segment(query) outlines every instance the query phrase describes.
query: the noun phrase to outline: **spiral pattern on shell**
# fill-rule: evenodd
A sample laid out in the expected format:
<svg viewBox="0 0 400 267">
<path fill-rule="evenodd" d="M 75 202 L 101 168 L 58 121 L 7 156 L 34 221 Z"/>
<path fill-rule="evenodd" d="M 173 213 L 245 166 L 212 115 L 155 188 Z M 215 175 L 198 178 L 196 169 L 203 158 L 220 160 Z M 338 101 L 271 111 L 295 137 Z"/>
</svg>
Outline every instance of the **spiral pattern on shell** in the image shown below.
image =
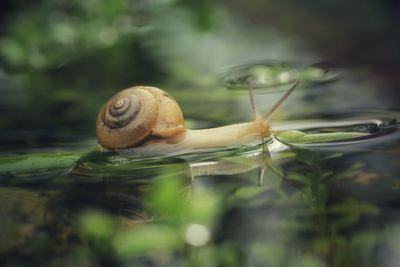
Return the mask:
<svg viewBox="0 0 400 267">
<path fill-rule="evenodd" d="M 107 110 L 104 114 L 103 118 L 103 122 L 113 129 L 123 127 L 127 125 L 137 114 L 140 108 L 140 103 L 136 95 L 129 95 L 124 97 L 114 99 L 109 105 Z"/>
<path fill-rule="evenodd" d="M 137 86 L 128 89 L 122 90 L 111 98 L 102 108 L 97 116 L 96 131 L 100 145 L 113 149 L 119 149 L 133 147 L 152 134 L 159 137 L 166 137 L 174 135 L 185 130 L 183 123 L 183 115 L 178 105 L 173 98 L 160 89 L 153 87 Z"/>
<path fill-rule="evenodd" d="M 134 89 L 127 89 L 118 93 L 107 102 L 100 111 L 98 115 L 96 131 L 100 144 L 109 148 L 125 148 L 133 146 L 141 141 L 148 136 L 151 132 L 157 119 L 158 109 L 157 101 L 148 91 L 138 88 Z"/>
</svg>

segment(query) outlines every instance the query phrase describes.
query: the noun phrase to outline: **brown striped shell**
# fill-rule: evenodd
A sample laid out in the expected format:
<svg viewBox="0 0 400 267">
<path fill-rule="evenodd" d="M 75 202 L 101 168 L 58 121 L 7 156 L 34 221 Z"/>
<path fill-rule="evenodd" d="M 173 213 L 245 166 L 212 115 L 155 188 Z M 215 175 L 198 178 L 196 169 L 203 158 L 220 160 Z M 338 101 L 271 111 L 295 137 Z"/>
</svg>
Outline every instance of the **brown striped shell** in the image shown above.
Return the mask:
<svg viewBox="0 0 400 267">
<path fill-rule="evenodd" d="M 183 114 L 179 106 L 173 98 L 164 91 L 154 87 L 140 86 L 136 86 L 121 91 L 112 97 L 101 109 L 97 117 L 96 128 L 96 132 L 100 145 L 112 149 L 120 149 L 133 147 L 150 136 L 165 138 L 171 137 L 181 132 L 185 131 Z"/>
</svg>

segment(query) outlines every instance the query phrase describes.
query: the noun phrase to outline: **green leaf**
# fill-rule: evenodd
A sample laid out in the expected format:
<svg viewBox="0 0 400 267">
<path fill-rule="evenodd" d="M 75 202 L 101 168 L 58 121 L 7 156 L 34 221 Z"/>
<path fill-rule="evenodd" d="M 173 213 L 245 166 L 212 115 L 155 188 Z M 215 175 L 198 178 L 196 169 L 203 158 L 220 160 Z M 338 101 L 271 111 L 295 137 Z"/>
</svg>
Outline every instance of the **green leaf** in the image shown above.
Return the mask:
<svg viewBox="0 0 400 267">
<path fill-rule="evenodd" d="M 75 153 L 64 153 L 34 154 L 18 156 L 8 156 L 0 158 L 0 177 L 6 177 L 11 178 L 20 177 L 39 176 L 44 177 L 47 175 L 52 175 L 65 172 L 72 168 L 81 157 L 85 153 L 81 152 Z M 13 182 L 18 182 L 19 180 L 13 178 Z"/>
<path fill-rule="evenodd" d="M 368 135 L 367 133 L 355 132 L 346 132 L 324 133 L 308 134 L 298 131 L 288 131 L 284 132 L 278 133 L 277 138 L 281 141 L 288 144 L 303 144 L 316 143 L 329 142 L 340 141 L 353 138 L 362 137 Z"/>
</svg>

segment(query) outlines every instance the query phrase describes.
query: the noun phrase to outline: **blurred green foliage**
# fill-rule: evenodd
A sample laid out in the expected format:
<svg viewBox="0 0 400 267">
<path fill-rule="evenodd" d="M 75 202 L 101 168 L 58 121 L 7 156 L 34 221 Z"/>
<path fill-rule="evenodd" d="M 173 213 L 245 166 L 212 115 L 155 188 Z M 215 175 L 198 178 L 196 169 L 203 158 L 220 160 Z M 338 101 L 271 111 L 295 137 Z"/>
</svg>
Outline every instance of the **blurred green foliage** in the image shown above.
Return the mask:
<svg viewBox="0 0 400 267">
<path fill-rule="evenodd" d="M 80 155 L 33 155 L 7 158 L 0 170 L 6 177 L 23 176 L 0 188 L 0 265 L 9 266 L 303 266 L 396 266 L 399 260 L 400 233 L 398 224 L 384 221 L 392 218 L 391 209 L 346 192 L 345 183 L 361 174 L 365 164 L 356 161 L 341 165 L 335 160 L 344 156 L 340 153 L 320 153 L 316 151 L 296 149 L 275 160 L 277 165 L 266 170 L 264 183 L 259 185 L 259 170 L 250 170 L 243 174 L 200 177 L 188 188 L 186 164 L 167 162 L 174 170 L 156 162 L 123 162 L 123 156 L 113 160 L 99 158 L 76 169 L 72 175 L 57 176 L 74 166 Z M 58 134 L 87 133 L 94 137 L 94 122 L 97 111 L 104 101 L 117 90 L 135 84 L 163 84 L 180 83 L 177 89 L 184 88 L 179 96 L 191 100 L 191 82 L 209 85 L 210 79 L 199 73 L 192 63 L 197 59 L 210 61 L 209 46 L 220 44 L 206 34 L 213 29 L 218 37 L 230 28 L 229 44 L 234 47 L 228 55 L 237 53 L 236 27 L 212 28 L 222 18 L 217 1 L 171 0 L 140 1 L 106 0 L 70 1 L 63 0 L 39 2 L 13 1 L 13 8 L 0 19 L 3 23 L 0 34 L 0 125 L 2 136 L 8 130 L 12 139 L 17 130 L 27 130 L 23 137 L 35 139 L 31 131 L 42 131 L 46 137 Z M 309 40 L 320 40 L 317 46 L 329 47 L 331 54 L 342 51 L 345 58 L 361 46 L 366 50 L 355 58 L 362 62 L 372 58 L 381 63 L 397 54 L 392 48 L 394 43 L 379 41 L 379 45 L 391 49 L 371 53 L 365 41 L 371 40 L 365 29 L 370 28 L 376 33 L 384 28 L 382 10 L 377 8 L 376 17 L 359 35 L 361 44 L 347 50 L 345 41 L 368 17 L 363 10 L 374 10 L 378 3 L 361 8 L 363 21 L 347 29 L 345 20 L 330 19 L 328 29 L 320 20 L 326 15 L 319 12 L 323 2 L 308 10 L 312 2 L 297 3 L 288 11 L 286 1 L 258 1 L 239 9 L 240 15 L 250 20 L 273 21 L 288 32 L 304 33 L 299 28 L 303 27 Z M 224 112 L 199 113 L 218 103 L 236 111 L 240 109 L 224 92 L 209 87 L 210 94 L 196 95 L 194 101 L 208 104 L 196 105 L 189 101 L 185 103 L 192 118 L 207 118 L 206 125 L 240 118 L 241 112 L 229 115 Z M 175 54 L 165 57 L 154 42 L 160 36 L 178 40 L 166 44 L 174 52 L 186 49 L 186 59 Z M 345 18 L 354 18 L 360 1 L 348 5 L 337 5 L 334 13 L 347 14 Z M 282 137 L 304 143 L 310 142 L 310 136 L 294 132 Z M 325 140 L 357 137 L 348 133 L 319 136 Z M 41 179 L 30 186 L 26 179 L 33 171 Z M 202 51 L 193 51 L 191 45 L 204 40 Z M 251 164 L 242 158 L 231 158 L 230 163 Z M 252 50 L 252 40 L 245 39 L 245 50 Z M 262 24 L 258 35 L 271 35 Z M 36 144 L 16 136 L 17 142 Z M 256 73 L 266 76 L 265 69 L 256 69 Z M 239 2 L 224 3 L 233 9 Z M 339 35 L 333 34 L 337 28 L 345 29 Z M 45 181 L 46 175 L 57 179 Z M 265 3 L 271 4 L 270 9 L 265 9 Z M 383 35 L 398 40 L 395 35 Z"/>
<path fill-rule="evenodd" d="M 165 69 L 162 59 L 157 56 L 157 51 L 152 49 L 151 36 L 157 34 L 157 17 L 174 9 L 183 9 L 192 15 L 192 31 L 210 28 L 213 14 L 213 1 L 192 2 L 188 1 L 128 1 L 124 0 L 108 1 L 97 0 L 83 1 L 52 1 L 40 0 L 34 4 L 14 3 L 15 9 L 5 16 L 0 38 L 0 91 L 8 96 L 0 100 L 0 110 L 3 115 L 0 120 L 0 127 L 9 130 L 41 132 L 45 136 L 89 133 L 94 136 L 94 123 L 97 112 L 105 100 L 117 91 L 132 85 L 143 84 L 155 85 L 166 82 L 170 70 Z"/>
<path fill-rule="evenodd" d="M 39 1 L 34 5 L 23 6 L 13 14 L 7 16 L 6 25 L 0 44 L 0 52 L 9 69 L 36 70 L 51 69 L 78 59 L 87 53 L 102 54 L 101 49 L 112 46 L 125 39 L 129 39 L 144 44 L 143 36 L 154 28 L 152 20 L 154 16 L 171 6 L 178 5 L 184 6 L 194 14 L 195 20 L 207 29 L 213 13 L 214 1 L 128 1 L 124 0 L 108 1 L 99 0 L 79 1 L 61 1 Z M 119 56 L 126 55 L 127 50 L 122 50 Z M 113 55 L 105 55 L 112 61 Z M 139 63 L 134 63 L 133 67 Z"/>
<path fill-rule="evenodd" d="M 182 182 L 184 179 L 164 173 L 157 179 L 144 199 L 146 207 L 154 213 L 153 220 L 146 224 L 138 224 L 128 227 L 119 224 L 106 213 L 87 211 L 80 215 L 80 221 L 85 222 L 78 228 L 83 238 L 89 242 L 93 255 L 98 255 L 102 248 L 94 241 L 103 239 L 103 245 L 107 246 L 108 255 L 113 255 L 122 266 L 136 266 L 142 262 L 143 266 L 256 266 L 262 265 L 273 266 L 358 266 L 371 256 L 360 256 L 357 251 L 371 250 L 380 243 L 374 237 L 362 245 L 357 241 L 365 235 L 380 236 L 378 229 L 359 233 L 356 229 L 352 235 L 347 236 L 347 230 L 359 225 L 362 216 L 377 216 L 381 213 L 375 204 L 352 198 L 344 199 L 334 199 L 338 196 L 331 195 L 342 180 L 356 175 L 363 166 L 357 163 L 344 170 L 333 172 L 326 164 L 343 156 L 339 154 L 321 154 L 317 152 L 299 149 L 277 161 L 285 167 L 281 174 L 271 169 L 266 175 L 264 185 L 257 187 L 257 182 L 237 184 L 233 181 L 226 181 L 213 189 L 197 183 L 189 187 Z M 241 219 L 229 216 L 243 209 L 269 210 L 269 215 L 246 216 Z M 282 187 L 283 182 L 297 190 L 291 193 Z M 246 233 L 260 236 L 249 240 Z M 276 209 L 285 209 L 285 213 L 275 213 Z M 191 226 L 198 230 L 189 234 Z M 230 231 L 238 232 L 232 236 L 226 233 Z M 254 176 L 247 172 L 247 180 Z M 272 199 L 268 200 L 267 195 L 273 195 Z M 283 217 L 273 218 L 278 214 Z M 261 230 L 266 232 L 256 233 Z"/>
<path fill-rule="evenodd" d="M 151 190 L 144 200 L 145 204 L 154 214 L 155 220 L 146 224 L 138 223 L 132 227 L 121 225 L 117 220 L 106 213 L 100 211 L 90 210 L 83 212 L 79 217 L 79 232 L 86 241 L 95 256 L 102 251 L 111 255 L 115 255 L 117 261 L 123 266 L 129 266 L 133 263 L 138 264 L 143 260 L 148 261 L 160 266 L 168 266 L 172 264 L 176 266 L 187 266 L 186 260 L 195 261 L 190 255 L 187 259 L 175 256 L 187 254 L 186 250 L 197 250 L 193 248 L 189 248 L 187 242 L 191 243 L 190 238 L 201 238 L 202 246 L 209 242 L 208 237 L 196 236 L 196 232 L 187 234 L 189 227 L 196 224 L 204 231 L 203 235 L 212 230 L 217 217 L 221 210 L 219 206 L 220 200 L 214 192 L 191 192 L 187 185 L 183 184 L 181 178 L 164 174 L 156 180 Z M 208 251 L 214 255 L 217 251 Z"/>
<path fill-rule="evenodd" d="M 342 153 L 324 152 L 294 148 L 273 156 L 273 161 L 258 162 L 262 168 L 267 167 L 263 183 L 259 185 L 259 172 L 249 158 L 236 156 L 222 159 L 229 162 L 232 169 L 235 164 L 253 166 L 245 172 L 229 175 L 190 176 L 195 181 L 189 182 L 188 164 L 165 161 L 136 161 L 110 154 L 100 158 L 92 156 L 85 159 L 98 161 L 89 164 L 83 161 L 67 176 L 54 177 L 46 182 L 29 185 L 27 178 L 20 188 L 10 184 L 0 190 L 0 197 L 3 201 L 0 207 L 0 243 L 1 263 L 6 266 L 55 266 L 97 266 L 277 266 L 372 266 L 378 265 L 390 267 L 397 256 L 390 254 L 386 260 L 376 258 L 375 250 L 387 247 L 391 250 L 397 248 L 400 235 L 396 234 L 396 224 L 387 224 L 383 230 L 379 225 L 383 216 L 387 216 L 387 210 L 370 201 L 355 197 L 340 190 L 346 183 L 354 181 L 366 166 L 356 160 L 344 166 L 337 165 L 346 155 Z M 368 220 L 372 225 L 363 225 Z"/>
</svg>

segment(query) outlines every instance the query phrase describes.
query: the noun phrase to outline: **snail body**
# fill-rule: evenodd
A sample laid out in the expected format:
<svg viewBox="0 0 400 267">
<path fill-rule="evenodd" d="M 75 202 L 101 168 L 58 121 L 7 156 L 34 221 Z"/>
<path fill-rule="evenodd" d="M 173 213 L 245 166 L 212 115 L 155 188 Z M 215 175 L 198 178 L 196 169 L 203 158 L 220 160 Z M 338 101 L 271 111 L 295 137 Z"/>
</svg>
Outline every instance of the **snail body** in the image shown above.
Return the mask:
<svg viewBox="0 0 400 267">
<path fill-rule="evenodd" d="M 252 91 L 249 87 L 251 101 L 254 114 L 254 120 L 249 122 L 207 129 L 193 130 L 185 128 L 183 114 L 177 102 L 166 92 L 155 87 L 143 86 L 136 86 L 121 91 L 112 97 L 101 109 L 97 117 L 96 132 L 100 145 L 107 149 L 114 150 L 133 149 L 138 153 L 152 154 L 182 152 L 198 149 L 220 148 L 247 144 L 256 141 L 272 138 L 272 131 L 266 119 L 257 111 Z M 278 104 L 274 106 L 273 110 L 284 100 L 297 85 L 296 83 L 285 95 Z"/>
<path fill-rule="evenodd" d="M 192 150 L 218 148 L 225 147 L 229 147 L 247 144 L 272 137 L 272 131 L 266 122 L 262 120 L 256 120 L 251 122 L 206 129 L 193 130 L 187 129 L 183 132 L 166 139 L 153 139 L 146 142 L 139 146 L 134 148 L 136 152 L 147 154 L 149 153 L 154 154 L 181 152 L 187 152 Z"/>
</svg>

